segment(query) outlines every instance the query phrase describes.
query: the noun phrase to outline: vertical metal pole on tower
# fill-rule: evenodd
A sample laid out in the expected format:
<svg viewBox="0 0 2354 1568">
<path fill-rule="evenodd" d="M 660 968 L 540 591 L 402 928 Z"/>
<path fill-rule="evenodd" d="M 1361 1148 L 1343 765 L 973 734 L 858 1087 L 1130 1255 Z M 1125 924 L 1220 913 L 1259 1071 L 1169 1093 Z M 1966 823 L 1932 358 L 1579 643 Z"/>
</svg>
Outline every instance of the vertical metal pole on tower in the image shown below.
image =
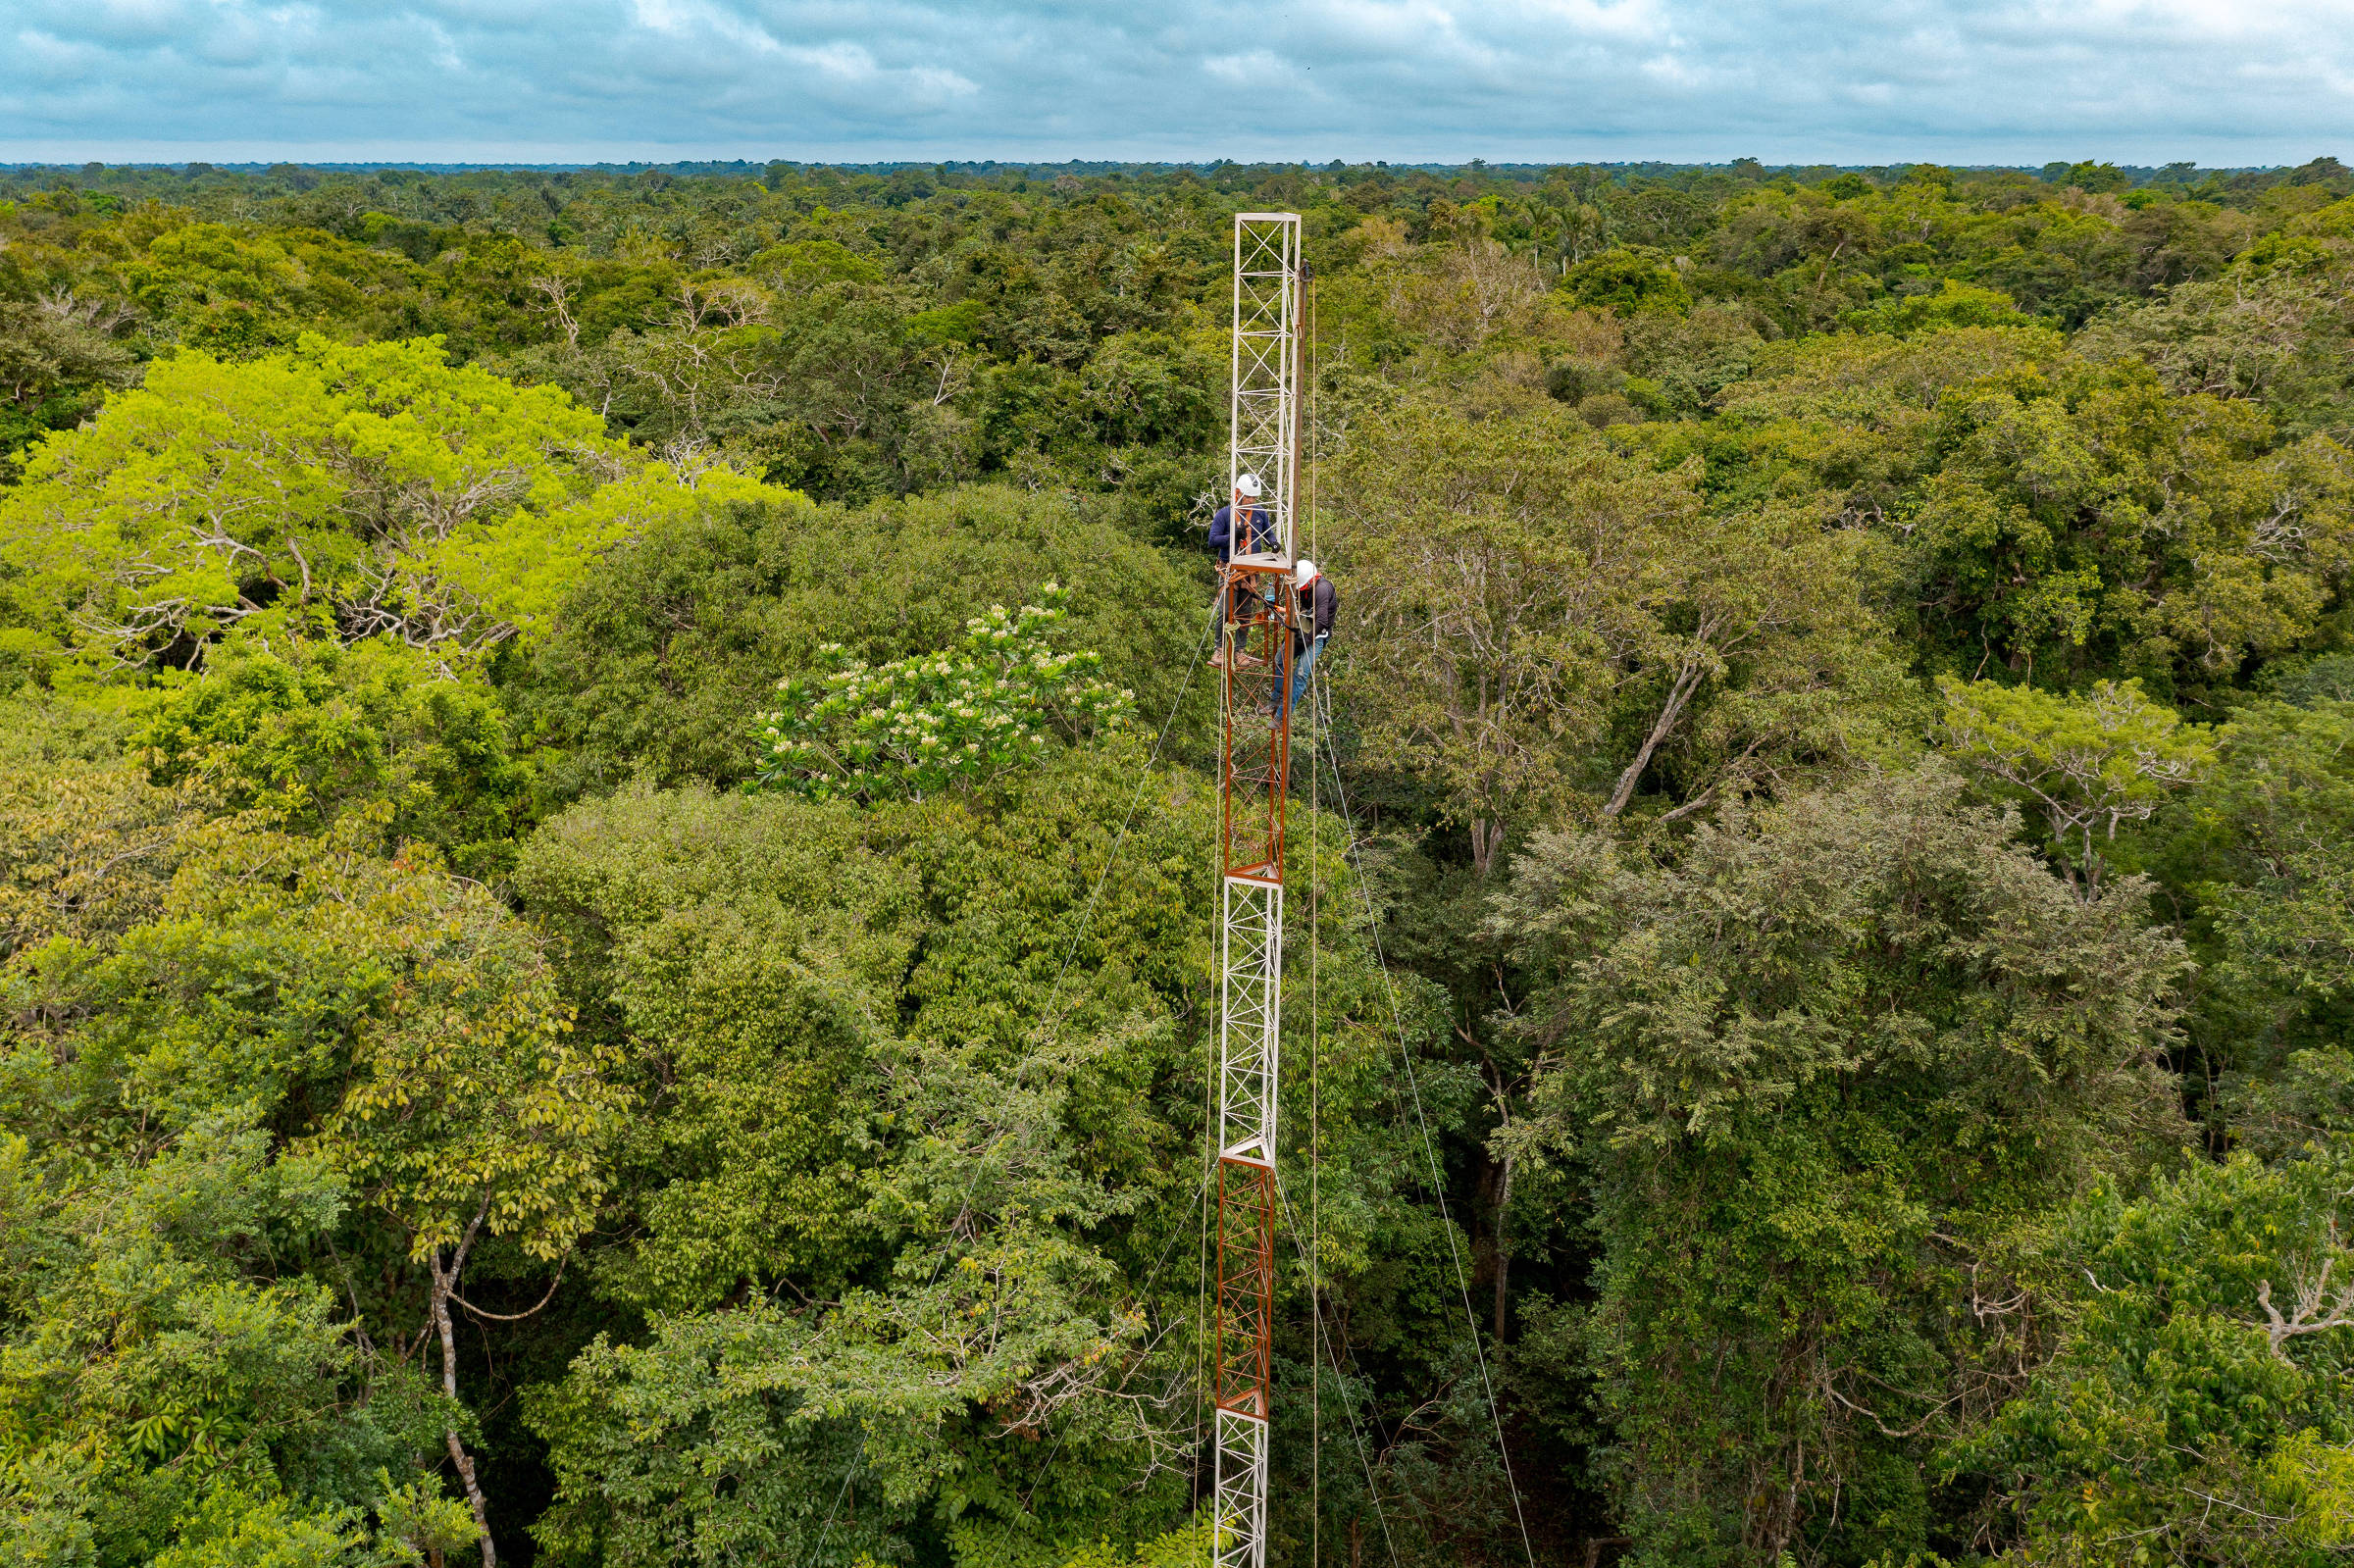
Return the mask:
<svg viewBox="0 0 2354 1568">
<path fill-rule="evenodd" d="M 1213 1552 L 1216 1568 L 1265 1568 L 1282 947 L 1284 834 L 1288 789 L 1296 592 L 1301 222 L 1296 214 L 1243 213 L 1235 218 L 1230 413 L 1230 497 L 1246 473 L 1257 477 L 1266 528 L 1255 528 L 1238 502 L 1230 560 L 1222 569 L 1221 910 L 1217 1148 L 1218 1168 Z M 1244 657 L 1254 633 L 1263 651 L 1254 663 Z"/>
</svg>

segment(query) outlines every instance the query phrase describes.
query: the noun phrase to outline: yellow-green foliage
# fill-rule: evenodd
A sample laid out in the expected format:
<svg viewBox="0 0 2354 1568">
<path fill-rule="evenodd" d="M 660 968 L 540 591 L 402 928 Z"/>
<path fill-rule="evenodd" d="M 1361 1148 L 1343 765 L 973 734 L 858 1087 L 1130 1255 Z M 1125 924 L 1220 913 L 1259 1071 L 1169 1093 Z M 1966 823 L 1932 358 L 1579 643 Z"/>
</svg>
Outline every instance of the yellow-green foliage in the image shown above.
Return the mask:
<svg viewBox="0 0 2354 1568">
<path fill-rule="evenodd" d="M 2204 727 L 2184 724 L 2177 712 L 2147 698 L 2138 681 L 2103 682 L 2080 697 L 1983 681 L 1964 683 L 1948 679 L 1940 683 L 1946 697 L 1945 739 L 1950 752 L 2033 799 L 2041 807 L 2055 844 L 2097 881 L 2101 844 L 2115 839 L 2121 823 L 2149 820 L 2170 791 L 2194 782 L 2215 755 Z"/>
<path fill-rule="evenodd" d="M 1190 1525 L 1126 1548 L 1104 1542 L 1067 1556 L 1059 1568 L 1190 1568 L 1208 1559 L 1212 1538 L 1207 1522 L 1199 1519 Z"/>
<path fill-rule="evenodd" d="M 2295 170 L 1461 168 L 470 170 L 0 170 L 0 1560 L 60 1568 L 451 1568 L 481 1546 L 568 1568 L 1200 1568 L 1200 1414 L 1219 804 L 1206 522 L 1221 499 L 1232 215 L 1298 210 L 1308 259 L 1301 522 L 1341 614 L 1291 760 L 1270 1554 L 1378 1568 L 1538 1559 L 1642 1568 L 1932 1568 L 1946 1562 L 2319 1568 L 2354 1546 L 2347 1147 L 2354 1126 L 2354 171 L 2323 158 Z M 1098 675 L 1144 723 L 1068 723 Z"/>
<path fill-rule="evenodd" d="M 86 428 L 50 436 L 28 456 L 23 483 L 0 499 L 0 552 L 21 577 L 12 586 L 26 627 L 12 633 L 18 655 L 71 649 L 104 669 L 140 668 L 222 635 L 351 637 L 387 633 L 453 662 L 538 628 L 587 562 L 656 518 L 752 488 L 724 468 L 688 481 L 639 459 L 559 389 L 518 387 L 474 367 L 451 367 L 432 339 L 346 347 L 307 335 L 293 352 L 237 364 L 189 349 L 154 364 L 141 387 L 116 399 Z"/>
</svg>

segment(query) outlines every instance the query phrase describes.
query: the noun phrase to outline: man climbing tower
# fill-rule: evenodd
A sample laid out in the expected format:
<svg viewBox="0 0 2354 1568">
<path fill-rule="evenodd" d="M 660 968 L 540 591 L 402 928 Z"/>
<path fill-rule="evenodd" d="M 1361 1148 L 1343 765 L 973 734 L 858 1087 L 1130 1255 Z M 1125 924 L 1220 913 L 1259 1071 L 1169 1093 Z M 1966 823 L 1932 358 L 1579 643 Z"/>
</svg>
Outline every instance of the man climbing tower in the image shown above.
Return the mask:
<svg viewBox="0 0 2354 1568">
<path fill-rule="evenodd" d="M 1236 553 L 1263 553 L 1276 549 L 1275 522 L 1267 509 L 1256 504 L 1261 494 L 1261 482 L 1255 474 L 1247 472 L 1238 477 L 1231 503 L 1214 512 L 1208 538 L 1222 569 Z M 1248 651 L 1251 627 L 1262 618 L 1263 600 L 1238 581 L 1229 581 L 1217 608 L 1223 621 L 1239 627 L 1232 653 L 1238 667 L 1255 666 L 1265 662 Z M 1210 660 L 1211 668 L 1224 668 L 1229 654 L 1222 632 L 1219 648 Z"/>
<path fill-rule="evenodd" d="M 1329 580 L 1322 576 L 1314 562 L 1303 559 L 1295 565 L 1294 584 L 1299 610 L 1292 634 L 1294 641 L 1294 673 L 1287 700 L 1295 704 L 1305 693 L 1316 659 L 1332 633 L 1337 610 L 1337 593 Z"/>
</svg>

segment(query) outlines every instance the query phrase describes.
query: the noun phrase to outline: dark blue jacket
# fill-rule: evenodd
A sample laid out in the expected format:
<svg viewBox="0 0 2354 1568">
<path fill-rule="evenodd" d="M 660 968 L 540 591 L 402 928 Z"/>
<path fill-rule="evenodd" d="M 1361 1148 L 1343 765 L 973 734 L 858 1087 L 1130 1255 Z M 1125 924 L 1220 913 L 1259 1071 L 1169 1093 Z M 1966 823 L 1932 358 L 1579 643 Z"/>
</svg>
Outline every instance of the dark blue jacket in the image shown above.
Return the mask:
<svg viewBox="0 0 2354 1568">
<path fill-rule="evenodd" d="M 1328 578 L 1319 573 L 1308 587 L 1296 589 L 1304 621 L 1308 623 L 1313 635 L 1318 638 L 1328 637 L 1332 633 L 1337 616 L 1337 593 Z"/>
<path fill-rule="evenodd" d="M 1277 549 L 1275 526 L 1270 512 L 1262 507 L 1251 507 L 1245 512 L 1246 533 L 1242 554 L 1268 553 Z M 1232 507 L 1220 507 L 1214 515 L 1210 530 L 1210 544 L 1221 564 L 1229 561 L 1234 552 Z"/>
</svg>

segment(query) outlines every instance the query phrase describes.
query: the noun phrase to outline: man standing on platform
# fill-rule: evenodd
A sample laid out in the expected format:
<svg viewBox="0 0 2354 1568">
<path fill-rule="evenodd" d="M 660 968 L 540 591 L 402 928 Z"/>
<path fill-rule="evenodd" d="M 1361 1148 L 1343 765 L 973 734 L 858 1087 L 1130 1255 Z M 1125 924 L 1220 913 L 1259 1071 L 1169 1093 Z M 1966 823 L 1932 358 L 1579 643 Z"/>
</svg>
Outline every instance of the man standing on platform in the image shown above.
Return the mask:
<svg viewBox="0 0 2354 1568">
<path fill-rule="evenodd" d="M 1237 479 L 1232 503 L 1215 511 L 1208 538 L 1222 568 L 1237 554 L 1271 553 L 1277 546 L 1274 521 L 1268 510 L 1257 504 L 1262 488 L 1256 474 L 1245 472 Z M 1227 586 L 1228 601 L 1220 604 L 1221 624 L 1230 621 L 1240 627 L 1232 652 L 1236 667 L 1257 666 L 1265 662 L 1248 652 L 1250 628 L 1261 619 L 1263 604 L 1258 595 L 1237 582 Z M 1229 652 L 1221 631 L 1220 646 L 1209 662 L 1214 669 L 1226 666 Z"/>
</svg>

